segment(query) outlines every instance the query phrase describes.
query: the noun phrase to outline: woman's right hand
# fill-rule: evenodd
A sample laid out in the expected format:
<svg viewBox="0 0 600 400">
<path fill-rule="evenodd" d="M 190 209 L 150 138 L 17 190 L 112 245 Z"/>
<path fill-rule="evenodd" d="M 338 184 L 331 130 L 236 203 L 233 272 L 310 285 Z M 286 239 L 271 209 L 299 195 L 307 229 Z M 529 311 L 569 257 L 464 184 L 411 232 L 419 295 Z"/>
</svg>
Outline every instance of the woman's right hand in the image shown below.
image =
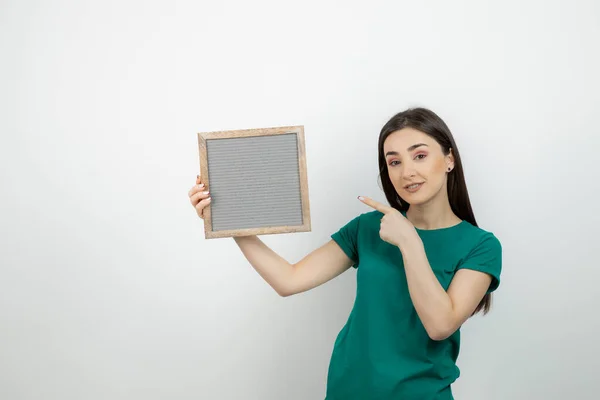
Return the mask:
<svg viewBox="0 0 600 400">
<path fill-rule="evenodd" d="M 203 210 L 210 204 L 211 200 L 209 191 L 201 181 L 199 174 L 196 180 L 196 184 L 190 190 L 188 194 L 190 201 L 192 205 L 196 210 L 198 216 L 202 219 L 204 219 Z"/>
</svg>

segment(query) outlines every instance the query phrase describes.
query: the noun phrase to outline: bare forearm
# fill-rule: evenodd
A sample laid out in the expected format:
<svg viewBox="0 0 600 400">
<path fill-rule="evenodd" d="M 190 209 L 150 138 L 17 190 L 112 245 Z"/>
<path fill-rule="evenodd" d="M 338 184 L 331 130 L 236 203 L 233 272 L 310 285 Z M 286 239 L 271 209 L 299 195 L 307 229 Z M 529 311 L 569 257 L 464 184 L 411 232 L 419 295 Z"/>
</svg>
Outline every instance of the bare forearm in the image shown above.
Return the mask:
<svg viewBox="0 0 600 400">
<path fill-rule="evenodd" d="M 452 316 L 453 308 L 451 299 L 441 285 L 432 270 L 423 247 L 422 242 L 414 242 L 401 249 L 408 285 L 410 295 L 416 310 L 422 322 L 430 337 L 434 339 L 443 339 L 453 332 L 452 320 Z"/>
<path fill-rule="evenodd" d="M 283 296 L 288 294 L 291 283 L 291 279 L 293 270 L 293 266 L 265 244 L 256 236 L 246 236 L 242 237 L 234 237 L 235 241 L 248 261 L 259 274 L 277 293 Z"/>
</svg>

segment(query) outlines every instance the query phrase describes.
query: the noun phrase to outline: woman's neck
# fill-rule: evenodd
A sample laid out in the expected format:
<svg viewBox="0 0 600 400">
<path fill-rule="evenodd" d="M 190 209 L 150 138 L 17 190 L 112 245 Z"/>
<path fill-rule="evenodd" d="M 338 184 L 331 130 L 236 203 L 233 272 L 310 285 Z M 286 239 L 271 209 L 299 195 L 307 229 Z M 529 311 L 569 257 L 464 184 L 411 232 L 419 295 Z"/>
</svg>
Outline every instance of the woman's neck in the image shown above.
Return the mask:
<svg viewBox="0 0 600 400">
<path fill-rule="evenodd" d="M 460 218 L 456 216 L 452 210 L 447 197 L 446 198 L 434 199 L 428 203 L 416 205 L 411 205 L 407 211 L 406 215 L 408 220 L 418 229 L 427 230 L 445 228 L 453 226 L 461 222 Z"/>
</svg>

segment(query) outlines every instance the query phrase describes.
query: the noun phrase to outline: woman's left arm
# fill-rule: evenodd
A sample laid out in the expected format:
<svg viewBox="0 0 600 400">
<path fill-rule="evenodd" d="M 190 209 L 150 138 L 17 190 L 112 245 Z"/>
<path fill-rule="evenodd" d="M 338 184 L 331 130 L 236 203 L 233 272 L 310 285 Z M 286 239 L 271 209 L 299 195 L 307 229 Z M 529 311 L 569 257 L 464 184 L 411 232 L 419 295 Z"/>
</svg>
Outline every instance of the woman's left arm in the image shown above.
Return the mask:
<svg viewBox="0 0 600 400">
<path fill-rule="evenodd" d="M 492 280 L 491 276 L 483 272 L 467 269 L 461 269 L 456 272 L 450 285 L 446 292 L 437 279 L 428 261 L 422 241 L 417 235 L 411 239 L 407 239 L 398 245 L 403 257 L 406 276 L 410 295 L 416 310 L 429 336 L 434 340 L 443 340 L 455 332 L 472 314 L 486 293 Z"/>
</svg>

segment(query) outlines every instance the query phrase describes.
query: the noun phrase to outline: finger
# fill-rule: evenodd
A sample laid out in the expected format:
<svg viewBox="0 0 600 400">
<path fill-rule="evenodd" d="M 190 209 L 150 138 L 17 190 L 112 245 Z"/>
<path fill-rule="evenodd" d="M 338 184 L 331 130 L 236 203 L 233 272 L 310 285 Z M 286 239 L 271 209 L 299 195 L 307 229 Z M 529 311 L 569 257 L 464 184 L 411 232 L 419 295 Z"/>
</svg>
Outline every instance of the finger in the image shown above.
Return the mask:
<svg viewBox="0 0 600 400">
<path fill-rule="evenodd" d="M 211 198 L 207 198 L 200 201 L 195 207 L 198 213 L 202 213 L 204 208 L 208 206 L 211 202 L 212 199 Z"/>
<path fill-rule="evenodd" d="M 195 207 L 198 203 L 198 202 L 204 199 L 209 198 L 210 194 L 208 191 L 201 191 L 203 192 L 198 192 L 194 194 L 194 195 L 190 197 L 190 201 Z"/>
<path fill-rule="evenodd" d="M 204 191 L 208 189 L 205 188 L 205 185 L 201 183 L 202 184 L 196 185 L 195 185 L 190 189 L 188 193 L 188 197 L 190 197 L 200 191 Z"/>
<path fill-rule="evenodd" d="M 365 197 L 359 196 L 358 199 L 365 204 L 385 214 L 395 209 L 386 205 L 380 203 L 368 197 Z"/>
</svg>

